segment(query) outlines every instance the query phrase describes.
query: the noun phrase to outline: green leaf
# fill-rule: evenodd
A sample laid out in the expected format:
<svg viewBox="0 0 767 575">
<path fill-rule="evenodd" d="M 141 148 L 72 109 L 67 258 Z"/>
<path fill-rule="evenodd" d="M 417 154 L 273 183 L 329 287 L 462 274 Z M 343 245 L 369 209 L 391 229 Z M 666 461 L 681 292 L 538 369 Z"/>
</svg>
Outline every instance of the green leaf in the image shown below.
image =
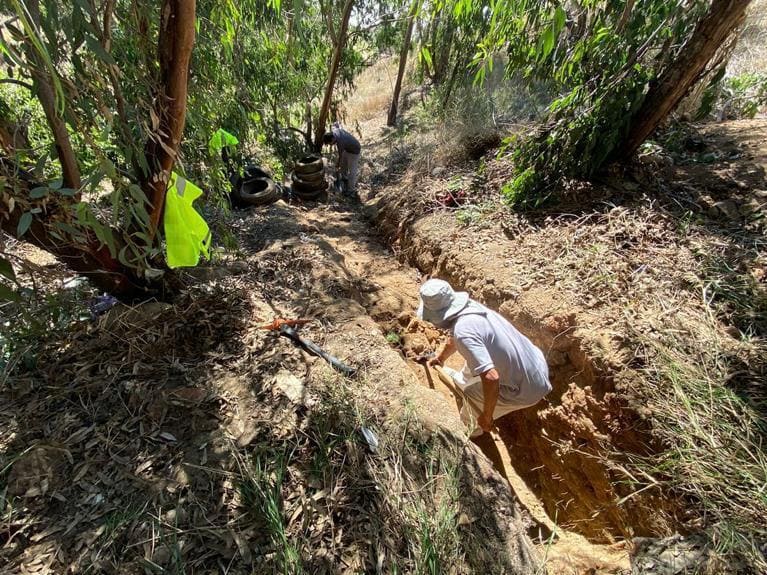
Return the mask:
<svg viewBox="0 0 767 575">
<path fill-rule="evenodd" d="M 35 166 L 34 171 L 36 176 L 42 179 L 44 176 L 44 169 L 48 159 L 49 155 L 44 153 L 38 159 Z"/>
<path fill-rule="evenodd" d="M 94 37 L 89 34 L 86 34 L 85 39 L 87 45 L 90 50 L 95 53 L 98 58 L 108 65 L 115 65 L 115 61 L 112 57 Z"/>
<path fill-rule="evenodd" d="M 425 63 L 427 67 L 431 69 L 433 66 L 432 56 L 428 47 L 424 46 L 421 50 L 420 55 L 421 60 Z"/>
<path fill-rule="evenodd" d="M 17 227 L 17 236 L 18 238 L 22 237 L 24 233 L 28 230 L 31 225 L 33 218 L 32 213 L 26 211 L 20 218 Z"/>
<path fill-rule="evenodd" d="M 8 286 L 0 282 L 0 301 L 6 301 L 4 302 L 12 301 L 17 302 L 21 299 L 19 294 L 14 290 Z"/>
<path fill-rule="evenodd" d="M 553 20 L 555 33 L 557 36 L 561 32 L 566 22 L 566 13 L 564 9 L 560 6 L 558 6 L 555 11 Z"/>
<path fill-rule="evenodd" d="M 16 282 L 16 276 L 11 263 L 7 259 L 0 257 L 0 274 L 10 280 Z"/>
<path fill-rule="evenodd" d="M 29 197 L 32 199 L 39 199 L 44 197 L 48 195 L 49 191 L 49 187 L 36 187 L 30 191 Z"/>
<path fill-rule="evenodd" d="M 540 49 L 539 60 L 543 60 L 547 58 L 553 50 L 555 42 L 555 32 L 552 27 L 548 27 L 543 33 L 540 39 Z"/>
</svg>

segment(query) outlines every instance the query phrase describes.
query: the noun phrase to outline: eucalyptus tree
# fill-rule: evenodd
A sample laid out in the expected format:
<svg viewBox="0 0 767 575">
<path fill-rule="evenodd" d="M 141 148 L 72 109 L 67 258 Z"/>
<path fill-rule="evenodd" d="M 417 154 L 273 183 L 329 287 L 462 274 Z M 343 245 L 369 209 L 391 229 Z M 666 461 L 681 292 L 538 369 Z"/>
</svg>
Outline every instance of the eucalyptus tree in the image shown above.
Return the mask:
<svg viewBox="0 0 767 575">
<path fill-rule="evenodd" d="M 221 183 L 205 142 L 220 125 L 238 133 L 245 146 L 265 138 L 264 126 L 290 120 L 291 103 L 311 100 L 324 81 L 326 53 L 318 27 L 306 27 L 298 34 L 293 16 L 292 39 L 287 34 L 279 0 L 198 0 L 165 0 L 160 3 L 143 0 L 77 0 L 73 1 L 3 0 L 0 4 L 2 62 L 0 66 L 0 177 L 1 181 L 0 224 L 5 232 L 51 251 L 74 270 L 86 274 L 103 289 L 123 296 L 162 286 L 167 275 L 162 263 L 160 223 L 168 177 L 172 170 L 185 171 L 214 192 Z M 29 131 L 35 136 L 33 142 L 19 136 Z"/>
<path fill-rule="evenodd" d="M 445 65 L 439 62 L 447 52 L 456 64 L 443 91 L 449 97 L 454 75 L 468 69 L 480 84 L 491 70 L 499 53 L 507 55 L 506 72 L 547 84 L 555 95 L 549 107 L 547 120 L 536 135 L 513 143 L 517 175 L 504 189 L 510 201 L 516 204 L 538 203 L 562 177 L 590 178 L 608 162 L 631 156 L 677 105 L 706 70 L 719 48 L 741 23 L 750 0 L 585 0 L 578 2 L 544 3 L 533 0 L 437 0 L 432 6 L 433 18 L 421 52 L 427 73 L 439 84 L 445 82 Z M 480 30 L 480 37 L 473 43 L 455 42 L 454 38 Z"/>
</svg>

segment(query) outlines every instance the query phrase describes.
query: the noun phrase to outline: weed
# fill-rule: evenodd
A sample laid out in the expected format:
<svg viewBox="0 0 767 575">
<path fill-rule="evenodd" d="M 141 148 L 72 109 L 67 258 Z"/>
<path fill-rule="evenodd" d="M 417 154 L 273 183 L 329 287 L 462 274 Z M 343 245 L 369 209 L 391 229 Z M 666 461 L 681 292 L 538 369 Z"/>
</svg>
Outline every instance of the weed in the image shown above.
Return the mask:
<svg viewBox="0 0 767 575">
<path fill-rule="evenodd" d="M 401 338 L 399 334 L 395 332 L 388 332 L 385 337 L 386 341 L 391 344 L 397 346 L 401 345 Z"/>
<path fill-rule="evenodd" d="M 653 368 L 648 369 L 650 385 L 646 390 L 654 430 L 667 446 L 660 454 L 639 464 L 652 475 L 664 478 L 675 492 L 696 501 L 703 509 L 708 521 L 708 532 L 718 551 L 724 555 L 746 557 L 752 565 L 767 569 L 767 562 L 757 548 L 767 537 L 763 519 L 767 511 L 764 489 L 767 484 L 767 456 L 761 448 L 767 440 L 767 425 L 754 403 L 727 385 L 732 363 L 716 340 L 694 346 L 700 350 L 697 356 L 678 348 L 678 343 L 666 337 L 666 341 L 645 338 L 645 351 L 652 359 Z"/>
<path fill-rule="evenodd" d="M 256 519 L 268 536 L 275 550 L 281 573 L 285 575 L 294 575 L 302 572 L 301 555 L 287 535 L 283 514 L 282 487 L 290 455 L 285 453 L 280 453 L 269 456 L 266 452 L 256 454 L 251 465 L 245 469 L 245 476 L 239 485 L 242 503 Z"/>
<path fill-rule="evenodd" d="M 767 335 L 767 290 L 756 279 L 752 274 L 738 270 L 736 265 L 721 256 L 709 256 L 704 259 L 702 272 L 704 297 L 708 303 L 717 303 L 725 316 L 730 316 L 734 324 L 745 334 L 763 336 Z"/>
</svg>

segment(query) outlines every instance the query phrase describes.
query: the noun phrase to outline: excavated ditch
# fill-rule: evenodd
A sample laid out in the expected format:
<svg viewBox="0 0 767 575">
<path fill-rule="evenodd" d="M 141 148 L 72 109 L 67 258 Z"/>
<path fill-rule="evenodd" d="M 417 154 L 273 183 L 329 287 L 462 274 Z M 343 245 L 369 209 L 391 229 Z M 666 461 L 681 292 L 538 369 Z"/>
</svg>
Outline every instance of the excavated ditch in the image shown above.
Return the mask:
<svg viewBox="0 0 767 575">
<path fill-rule="evenodd" d="M 674 506 L 656 488 L 633 482 L 628 471 L 622 471 L 626 453 L 647 454 L 654 449 L 642 420 L 632 411 L 607 367 L 593 360 L 577 330 L 575 317 L 559 313 L 540 317 L 495 286 L 495 282 L 471 273 L 473 266 L 444 255 L 438 238 L 413 233 L 408 240 L 399 235 L 397 259 L 381 237 L 372 237 L 370 224 L 362 219 L 359 211 L 348 206 L 329 206 L 305 212 L 306 229 L 316 231 L 311 240 L 334 257 L 338 270 L 317 270 L 363 308 L 390 343 L 402 353 L 421 384 L 441 393 L 441 398 L 430 404 L 430 413 L 455 416 L 456 408 L 449 390 L 411 358 L 436 347 L 445 334 L 414 318 L 418 290 L 424 272 L 441 276 L 502 313 L 546 352 L 555 391 L 536 408 L 515 413 L 497 421 L 501 436 L 484 438 L 476 443 L 509 484 L 540 529 L 531 534 L 546 546 L 550 533 L 556 532 L 555 545 L 546 552 L 551 572 L 580 573 L 595 568 L 604 573 L 625 572 L 630 546 L 625 542 L 635 536 L 664 536 L 670 528 L 665 517 L 674 515 Z M 375 222 L 383 232 L 391 232 L 393 219 L 380 210 Z"/>
<path fill-rule="evenodd" d="M 499 311 L 544 351 L 548 361 L 554 391 L 536 407 L 511 414 L 497 421 L 501 454 L 485 439 L 485 452 L 498 466 L 509 465 L 543 507 L 547 516 L 559 526 L 582 535 L 593 543 L 608 544 L 633 537 L 666 535 L 673 527 L 678 510 L 676 504 L 642 478 L 636 478 L 625 464 L 629 457 L 649 455 L 661 447 L 653 442 L 645 422 L 630 405 L 610 367 L 595 360 L 578 334 L 577 317 L 573 314 L 559 313 L 541 314 L 519 303 L 517 294 L 504 291 L 493 275 L 485 275 L 474 254 L 457 254 L 443 239 L 416 225 L 407 226 L 395 202 L 379 201 L 368 214 L 390 241 L 394 241 L 402 259 L 422 272 L 447 280 L 457 289 L 469 291 L 474 298 Z M 385 331 L 398 331 L 404 353 L 415 354 L 438 343 L 436 330 L 431 330 L 401 314 L 397 322 L 383 322 Z"/>
</svg>

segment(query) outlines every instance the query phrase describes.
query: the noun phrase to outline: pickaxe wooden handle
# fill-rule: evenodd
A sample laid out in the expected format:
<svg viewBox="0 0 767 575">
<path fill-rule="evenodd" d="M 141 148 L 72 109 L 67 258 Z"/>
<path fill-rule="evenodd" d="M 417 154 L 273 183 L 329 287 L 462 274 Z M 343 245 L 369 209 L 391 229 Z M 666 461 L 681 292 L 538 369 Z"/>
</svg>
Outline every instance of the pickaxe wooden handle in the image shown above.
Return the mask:
<svg viewBox="0 0 767 575">
<path fill-rule="evenodd" d="M 320 357 L 326 361 L 336 370 L 348 377 L 353 377 L 356 373 L 357 369 L 347 365 L 338 359 L 323 350 L 313 342 L 298 335 L 295 329 L 286 324 L 282 324 L 279 328 L 279 334 L 291 340 L 297 346 L 303 349 L 309 353 Z"/>
</svg>

